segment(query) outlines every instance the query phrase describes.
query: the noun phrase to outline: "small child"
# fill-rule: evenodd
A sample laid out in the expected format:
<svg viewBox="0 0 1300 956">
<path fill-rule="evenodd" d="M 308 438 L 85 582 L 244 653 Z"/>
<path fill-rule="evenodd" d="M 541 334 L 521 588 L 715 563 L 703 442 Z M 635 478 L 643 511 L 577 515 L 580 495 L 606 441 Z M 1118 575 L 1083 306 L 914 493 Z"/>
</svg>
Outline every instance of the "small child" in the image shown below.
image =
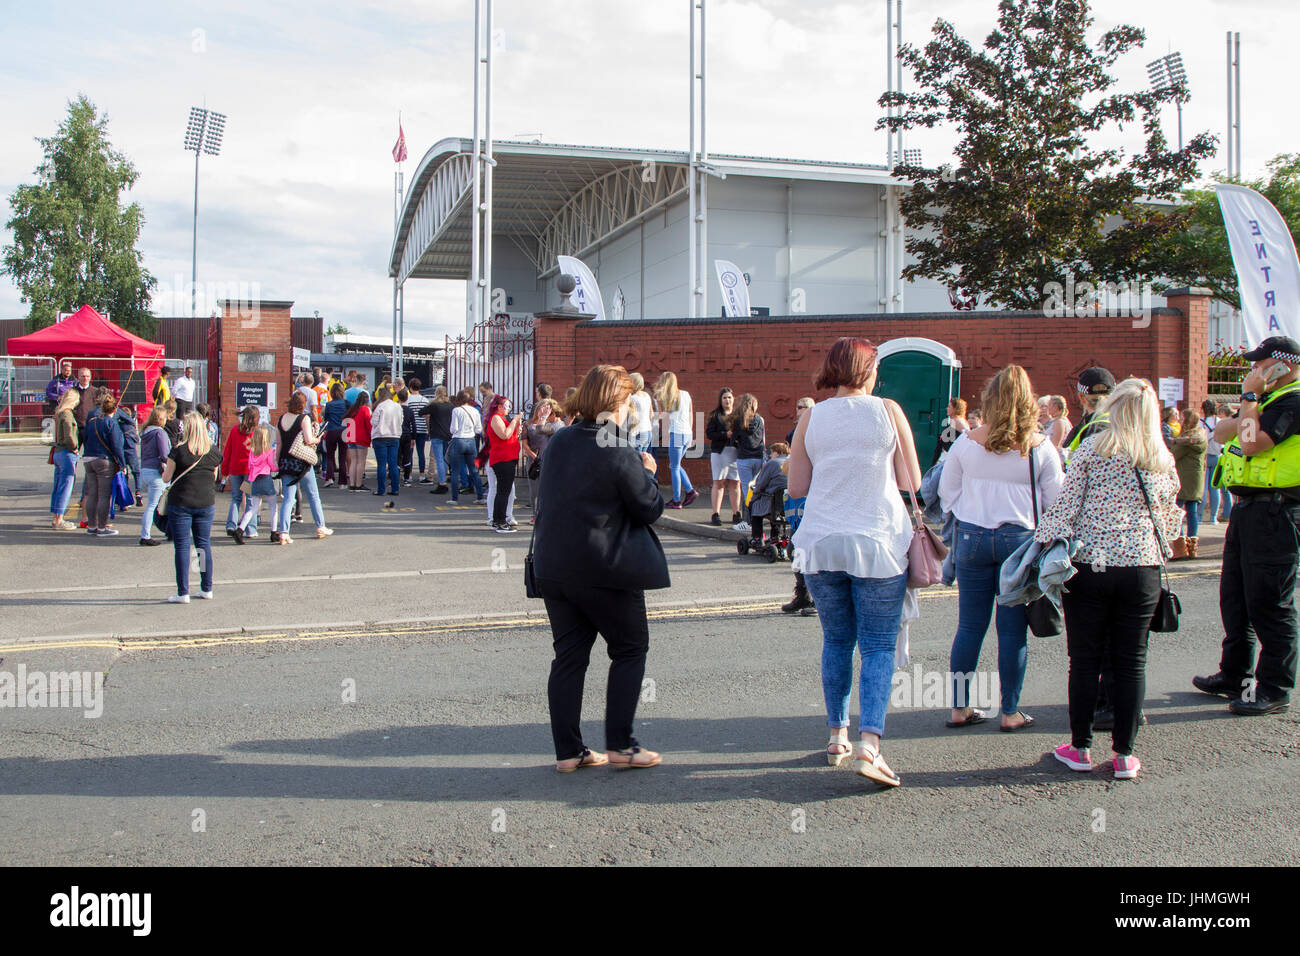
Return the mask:
<svg viewBox="0 0 1300 956">
<path fill-rule="evenodd" d="M 242 546 L 247 526 L 258 512 L 262 498 L 270 498 L 273 511 L 276 492 L 273 475 L 276 470 L 277 455 L 272 443 L 271 429 L 265 425 L 258 425 L 253 431 L 248 443 L 250 448 L 247 483 L 244 487 L 245 506 L 239 522 L 232 534 L 237 544 Z"/>
<path fill-rule="evenodd" d="M 783 442 L 775 442 L 770 447 L 771 455 L 754 478 L 754 492 L 749 506 L 752 540 L 761 544 L 764 540 L 763 530 L 763 518 L 768 516 L 769 526 L 771 522 L 772 495 L 784 492 L 788 485 L 788 479 L 784 470 L 790 451 L 789 446 Z"/>
</svg>

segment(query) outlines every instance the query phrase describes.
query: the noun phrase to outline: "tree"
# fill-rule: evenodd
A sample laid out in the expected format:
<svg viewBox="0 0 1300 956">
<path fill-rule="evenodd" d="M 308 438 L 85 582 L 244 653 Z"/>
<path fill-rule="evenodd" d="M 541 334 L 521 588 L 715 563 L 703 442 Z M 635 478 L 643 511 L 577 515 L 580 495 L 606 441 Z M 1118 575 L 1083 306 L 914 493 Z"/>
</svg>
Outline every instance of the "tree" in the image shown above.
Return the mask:
<svg viewBox="0 0 1300 956">
<path fill-rule="evenodd" d="M 1179 285 L 1199 285 L 1211 289 L 1217 298 L 1240 309 L 1238 282 L 1220 206 L 1214 189 L 1189 189 L 1182 194 L 1188 204 L 1187 227 L 1170 233 L 1165 244 L 1170 261 L 1168 277 Z M 1218 182 L 1236 182 L 1260 192 L 1277 208 L 1294 238 L 1300 233 L 1300 153 L 1279 155 L 1269 162 L 1267 179 L 1244 181 L 1217 178 Z"/>
<path fill-rule="evenodd" d="M 946 283 L 954 302 L 972 305 L 979 301 L 1013 309 L 1040 309 L 1049 283 L 1065 281 L 1067 272 L 1096 285 L 1167 274 L 1165 237 L 1183 227 L 1187 212 L 1158 213 L 1147 200 L 1176 200 L 1182 187 L 1196 175 L 1198 160 L 1214 152 L 1214 138 L 1203 133 L 1193 137 L 1180 152 L 1170 152 L 1159 125 L 1158 107 L 1187 94 L 1183 86 L 1133 93 L 1111 92 L 1116 80 L 1106 71 L 1126 52 L 1140 48 L 1146 35 L 1134 26 L 1120 26 L 1106 32 L 1092 50 L 1085 35 L 1093 22 L 1086 0 L 1000 0 L 998 22 L 979 53 L 944 20 L 937 20 L 925 50 L 906 44 L 898 53 L 920 87 L 917 92 L 884 94 L 879 104 L 899 107 L 896 115 L 877 124 L 903 130 L 947 124 L 961 132 L 957 170 L 900 165 L 893 171 L 912 183 L 899 204 L 912 234 L 905 246 L 916 261 L 903 270 L 904 279 L 933 278 Z M 1120 149 L 1098 149 L 1089 142 L 1098 133 L 1140 121 L 1146 148 L 1129 157 Z"/>
<path fill-rule="evenodd" d="M 138 203 L 123 207 L 119 195 L 133 186 L 139 174 L 125 156 L 111 148 L 107 134 L 108 116 L 98 116 L 92 103 L 83 95 L 69 105 L 67 116 L 54 137 L 39 139 L 45 156 L 36 171 L 40 181 L 34 185 L 20 185 L 9 198 L 13 216 L 6 224 L 15 240 L 3 249 L 3 272 L 13 278 L 25 303 L 31 303 L 26 325 L 29 332 L 53 324 L 59 312 L 70 312 L 87 303 L 108 314 L 116 324 L 145 337 L 153 337 L 157 326 L 148 308 L 150 295 L 157 282 L 142 266 L 142 254 L 135 248 L 144 218 Z"/>
<path fill-rule="evenodd" d="M 325 334 L 332 335 L 346 335 L 350 334 L 349 329 L 341 323 L 336 323 L 326 330 Z"/>
</svg>

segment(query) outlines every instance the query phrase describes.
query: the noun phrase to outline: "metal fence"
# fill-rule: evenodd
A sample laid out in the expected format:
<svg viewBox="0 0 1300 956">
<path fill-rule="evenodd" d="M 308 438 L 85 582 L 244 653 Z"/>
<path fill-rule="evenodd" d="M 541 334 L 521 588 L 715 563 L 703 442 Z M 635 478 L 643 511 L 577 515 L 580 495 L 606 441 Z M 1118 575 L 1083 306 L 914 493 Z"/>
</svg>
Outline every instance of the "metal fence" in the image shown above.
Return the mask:
<svg viewBox="0 0 1300 956">
<path fill-rule="evenodd" d="M 484 381 L 492 383 L 494 391 L 511 399 L 516 410 L 527 414 L 532 408 L 535 371 L 535 335 L 531 316 L 507 315 L 502 312 L 479 324 L 468 337 L 446 338 L 445 384 L 452 396 L 466 387 L 473 391 Z"/>
<path fill-rule="evenodd" d="M 0 426 L 8 433 L 42 431 L 42 421 L 53 414 L 46 400 L 45 391 L 57 368 L 56 358 L 47 356 L 18 356 L 0 355 Z"/>
</svg>

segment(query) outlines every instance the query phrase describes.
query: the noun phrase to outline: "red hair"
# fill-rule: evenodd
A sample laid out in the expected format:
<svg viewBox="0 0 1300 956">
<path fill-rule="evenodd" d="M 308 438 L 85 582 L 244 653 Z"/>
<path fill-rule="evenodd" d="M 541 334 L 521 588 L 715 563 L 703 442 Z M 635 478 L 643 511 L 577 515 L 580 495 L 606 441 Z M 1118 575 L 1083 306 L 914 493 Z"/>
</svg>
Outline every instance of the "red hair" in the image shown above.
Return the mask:
<svg viewBox="0 0 1300 956">
<path fill-rule="evenodd" d="M 822 365 L 814 378 L 814 388 L 819 389 L 832 389 L 840 387 L 863 388 L 876 367 L 877 349 L 870 341 L 861 338 L 843 337 L 835 342 L 827 352 Z"/>
</svg>

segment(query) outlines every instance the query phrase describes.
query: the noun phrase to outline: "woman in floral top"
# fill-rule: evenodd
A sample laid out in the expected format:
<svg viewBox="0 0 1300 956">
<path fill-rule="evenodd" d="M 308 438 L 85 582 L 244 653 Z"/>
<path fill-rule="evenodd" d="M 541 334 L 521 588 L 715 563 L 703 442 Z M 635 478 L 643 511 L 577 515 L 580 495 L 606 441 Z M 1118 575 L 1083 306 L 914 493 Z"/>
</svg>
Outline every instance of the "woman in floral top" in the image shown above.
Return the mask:
<svg viewBox="0 0 1300 956">
<path fill-rule="evenodd" d="M 1075 771 L 1090 771 L 1093 720 L 1103 660 L 1108 660 L 1112 673 L 1114 774 L 1117 779 L 1136 778 L 1141 764 L 1132 754 L 1145 687 L 1145 666 L 1149 629 L 1160 591 L 1160 570 L 1170 552 L 1168 543 L 1178 532 L 1182 514 L 1174 502 L 1179 486 L 1172 457 L 1162 440 L 1157 396 L 1149 382 L 1131 377 L 1116 387 L 1107 405 L 1110 429 L 1084 441 L 1071 457 L 1062 493 L 1040 522 L 1035 540 L 1046 544 L 1057 538 L 1075 538 L 1080 545 L 1073 562 L 1077 573 L 1070 581 L 1063 599 L 1070 664 L 1068 690 L 1072 741 L 1055 749 L 1055 757 Z M 1158 541 L 1152 513 L 1160 520 Z"/>
</svg>

